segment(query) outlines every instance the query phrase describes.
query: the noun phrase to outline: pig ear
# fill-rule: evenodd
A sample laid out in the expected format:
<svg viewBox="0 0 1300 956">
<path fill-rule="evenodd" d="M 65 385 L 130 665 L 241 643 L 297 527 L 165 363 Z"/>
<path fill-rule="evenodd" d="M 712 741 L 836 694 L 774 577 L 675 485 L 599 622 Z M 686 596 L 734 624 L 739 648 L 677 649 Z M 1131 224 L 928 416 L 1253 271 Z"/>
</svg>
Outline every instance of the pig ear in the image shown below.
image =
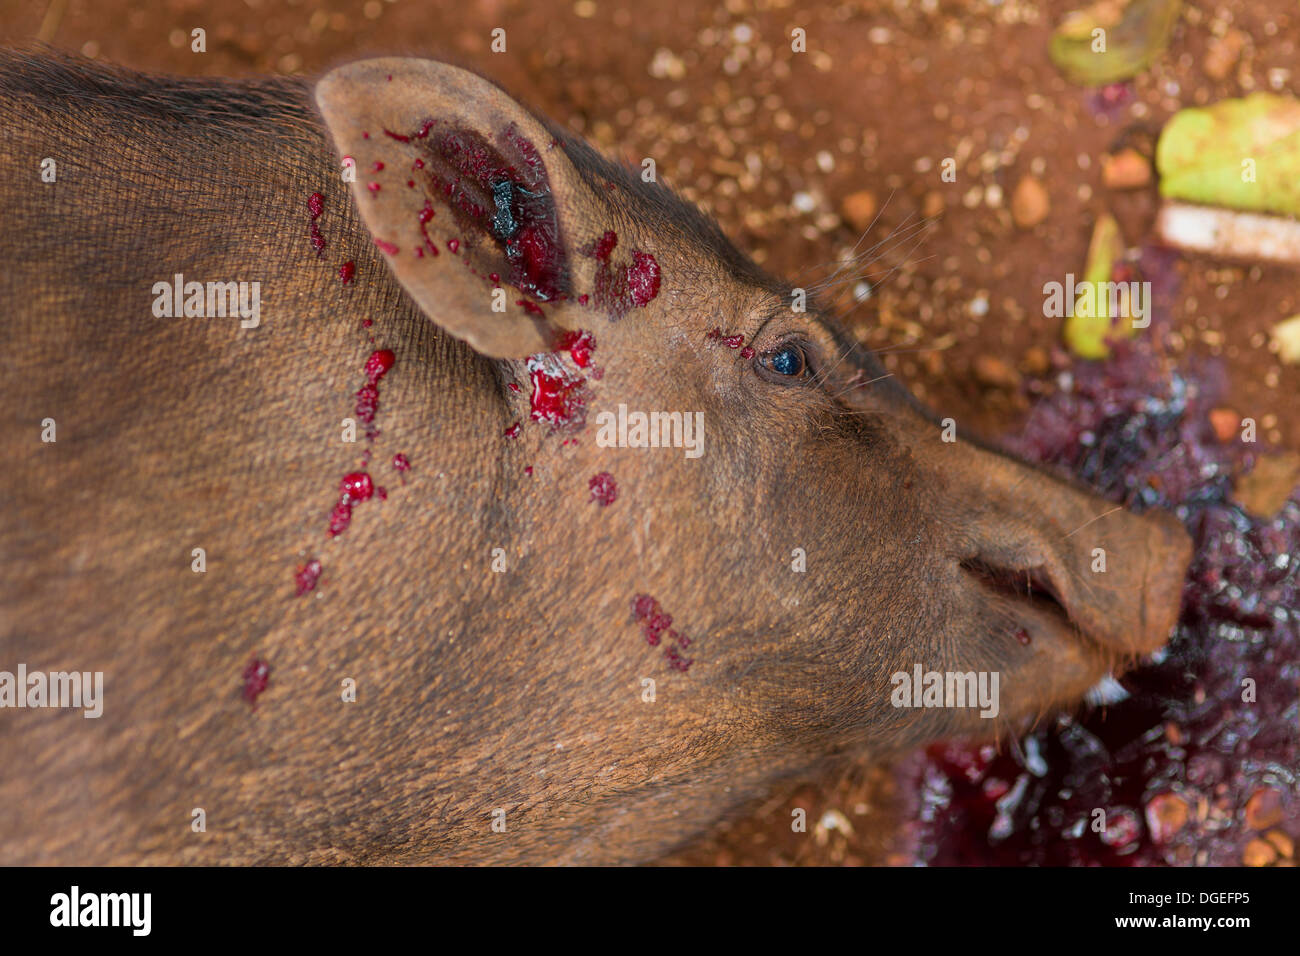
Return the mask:
<svg viewBox="0 0 1300 956">
<path fill-rule="evenodd" d="M 361 61 L 334 70 L 319 81 L 314 95 L 340 155 L 355 161 L 354 197 L 364 222 L 397 279 L 435 323 L 490 357 L 517 358 L 554 348 L 558 332 L 580 325 L 571 272 L 585 211 L 592 207 L 590 194 L 557 139 L 526 110 L 480 76 L 443 64 L 404 57 Z"/>
</svg>

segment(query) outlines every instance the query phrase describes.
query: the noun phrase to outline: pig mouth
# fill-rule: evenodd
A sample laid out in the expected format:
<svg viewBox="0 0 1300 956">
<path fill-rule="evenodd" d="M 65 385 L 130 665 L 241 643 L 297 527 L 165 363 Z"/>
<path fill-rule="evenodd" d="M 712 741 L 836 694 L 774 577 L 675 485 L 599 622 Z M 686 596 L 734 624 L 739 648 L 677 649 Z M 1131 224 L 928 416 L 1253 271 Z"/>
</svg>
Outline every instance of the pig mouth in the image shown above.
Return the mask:
<svg viewBox="0 0 1300 956">
<path fill-rule="evenodd" d="M 1056 587 L 1043 569 L 1035 567 L 1014 569 L 994 564 L 979 558 L 967 558 L 958 564 L 967 577 L 973 580 L 978 588 L 992 599 L 1005 601 L 1019 607 L 1035 611 L 1060 625 L 1060 631 L 1094 644 L 1072 618 Z"/>
</svg>

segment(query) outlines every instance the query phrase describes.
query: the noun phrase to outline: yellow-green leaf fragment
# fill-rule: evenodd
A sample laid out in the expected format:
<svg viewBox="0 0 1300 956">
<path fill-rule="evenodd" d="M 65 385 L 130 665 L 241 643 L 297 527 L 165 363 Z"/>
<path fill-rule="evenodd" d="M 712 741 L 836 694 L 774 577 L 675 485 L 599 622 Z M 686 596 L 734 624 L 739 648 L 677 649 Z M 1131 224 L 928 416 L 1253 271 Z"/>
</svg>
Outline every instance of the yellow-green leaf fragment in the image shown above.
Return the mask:
<svg viewBox="0 0 1300 956">
<path fill-rule="evenodd" d="M 1076 288 L 1077 297 L 1063 327 L 1063 339 L 1073 353 L 1083 358 L 1094 359 L 1105 358 L 1109 353 L 1107 339 L 1132 336 L 1135 331 L 1134 319 L 1136 302 L 1132 300 L 1129 283 L 1113 283 L 1111 279 L 1115 265 L 1123 255 L 1124 247 L 1118 224 L 1112 215 L 1106 214 L 1097 219 L 1091 238 L 1083 278 Z"/>
<path fill-rule="evenodd" d="M 1055 65 L 1073 82 L 1089 86 L 1100 86 L 1128 79 L 1139 73 L 1165 49 L 1172 29 L 1181 11 L 1181 0 L 1100 0 L 1085 9 L 1069 13 L 1053 33 L 1049 45 L 1049 55 Z"/>
<path fill-rule="evenodd" d="M 1167 121 L 1155 152 L 1162 196 L 1241 210 L 1300 215 L 1300 99 L 1260 91 L 1244 98 L 1224 100 L 1207 107 L 1182 109 Z"/>
</svg>

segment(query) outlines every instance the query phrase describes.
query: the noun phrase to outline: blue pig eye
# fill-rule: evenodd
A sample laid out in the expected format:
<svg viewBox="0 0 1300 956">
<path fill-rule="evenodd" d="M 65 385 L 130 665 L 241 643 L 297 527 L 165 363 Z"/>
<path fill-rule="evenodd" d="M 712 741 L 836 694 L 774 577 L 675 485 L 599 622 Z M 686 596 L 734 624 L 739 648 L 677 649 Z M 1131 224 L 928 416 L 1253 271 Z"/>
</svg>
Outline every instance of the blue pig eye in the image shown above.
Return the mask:
<svg viewBox="0 0 1300 956">
<path fill-rule="evenodd" d="M 807 364 L 804 351 L 798 344 L 788 344 L 765 356 L 763 360 L 765 365 L 774 372 L 780 375 L 790 377 L 796 377 L 803 374 Z"/>
</svg>

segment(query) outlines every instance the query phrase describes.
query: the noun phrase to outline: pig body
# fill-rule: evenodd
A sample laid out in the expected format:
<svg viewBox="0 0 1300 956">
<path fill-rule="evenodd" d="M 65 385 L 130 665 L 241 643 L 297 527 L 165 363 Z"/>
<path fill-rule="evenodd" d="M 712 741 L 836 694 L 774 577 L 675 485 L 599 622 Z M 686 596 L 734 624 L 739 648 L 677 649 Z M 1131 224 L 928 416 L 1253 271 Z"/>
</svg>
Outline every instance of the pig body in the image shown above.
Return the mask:
<svg viewBox="0 0 1300 956">
<path fill-rule="evenodd" d="M 785 286 L 762 275 L 693 211 L 543 128 L 484 82 L 441 66 L 392 59 L 322 84 L 159 80 L 54 58 L 0 57 L 3 136 L 0 396 L 7 502 L 0 515 L 0 670 L 103 672 L 103 716 L 38 706 L 0 710 L 0 863 L 624 862 L 656 858 L 770 788 L 839 756 L 889 753 L 945 733 L 977 732 L 1071 700 L 1125 656 L 1159 644 L 1172 621 L 1186 545 L 1168 522 L 1119 514 L 1095 524 L 1127 571 L 1122 608 L 1052 551 L 1063 533 L 1110 507 L 1006 458 L 948 443 L 892 382 L 860 387 L 879 372 L 819 315 L 798 318 L 823 354 L 821 393 L 771 384 L 789 357 L 765 329 L 789 320 Z M 962 709 L 901 709 L 890 702 L 891 675 L 916 663 L 1002 673 L 1002 715 L 991 724 Z M 704 413 L 706 453 L 598 446 L 595 416 L 618 407 Z M 172 290 L 190 283 L 258 283 L 258 316 L 185 315 Z M 493 280 L 516 266 L 533 196 L 548 196 L 559 224 L 544 288 L 535 271 Z M 1067 610 L 1015 606 L 971 577 L 989 567 L 1029 568 Z M 450 182 L 495 149 L 545 166 L 517 184 Z M 575 385 L 559 422 L 546 419 L 546 375 Z M 560 332 L 592 335 L 591 364 L 579 365 Z M 456 190 L 495 189 L 489 223 Z M 1026 480 L 1043 501 L 1016 515 L 1007 509 Z M 748 357 L 708 336 L 714 328 L 744 336 Z M 511 324 L 492 311 L 492 291 L 504 285 Z M 424 83 L 430 96 L 406 115 L 398 106 Z M 385 217 L 410 202 L 401 240 Z M 419 136 L 424 112 L 453 131 Z M 603 504 L 592 480 L 604 473 L 617 493 Z M 1015 626 L 1034 633 L 1031 646 L 1005 637 Z M 355 161 L 357 183 L 344 181 L 342 155 Z"/>
</svg>

